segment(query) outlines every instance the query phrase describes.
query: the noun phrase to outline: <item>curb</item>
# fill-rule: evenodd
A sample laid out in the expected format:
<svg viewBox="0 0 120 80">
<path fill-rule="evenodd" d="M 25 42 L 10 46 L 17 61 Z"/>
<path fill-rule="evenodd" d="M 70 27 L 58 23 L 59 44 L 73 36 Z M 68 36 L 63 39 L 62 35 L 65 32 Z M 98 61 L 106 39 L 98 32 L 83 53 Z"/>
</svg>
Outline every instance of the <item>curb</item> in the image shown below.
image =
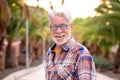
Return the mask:
<svg viewBox="0 0 120 80">
<path fill-rule="evenodd" d="M 43 63 L 41 64 L 40 65 L 36 67 L 32 67 L 30 68 L 24 69 L 20 71 L 15 72 L 9 75 L 3 79 L 1 80 L 17 80 L 22 77 L 29 74 L 34 72 L 41 68 L 43 64 L 44 66 L 44 63 Z"/>
</svg>

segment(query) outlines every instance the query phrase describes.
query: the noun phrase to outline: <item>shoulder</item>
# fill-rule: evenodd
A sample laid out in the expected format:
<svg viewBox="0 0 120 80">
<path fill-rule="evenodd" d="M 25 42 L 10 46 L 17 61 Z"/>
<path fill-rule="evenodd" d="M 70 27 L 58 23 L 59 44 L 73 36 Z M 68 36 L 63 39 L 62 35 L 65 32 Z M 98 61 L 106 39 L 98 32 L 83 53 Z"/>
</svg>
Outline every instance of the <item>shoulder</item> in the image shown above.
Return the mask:
<svg viewBox="0 0 120 80">
<path fill-rule="evenodd" d="M 80 43 L 76 42 L 73 49 L 72 50 L 73 53 L 78 53 L 80 55 L 89 55 L 90 53 L 88 49 L 83 45 Z"/>
</svg>

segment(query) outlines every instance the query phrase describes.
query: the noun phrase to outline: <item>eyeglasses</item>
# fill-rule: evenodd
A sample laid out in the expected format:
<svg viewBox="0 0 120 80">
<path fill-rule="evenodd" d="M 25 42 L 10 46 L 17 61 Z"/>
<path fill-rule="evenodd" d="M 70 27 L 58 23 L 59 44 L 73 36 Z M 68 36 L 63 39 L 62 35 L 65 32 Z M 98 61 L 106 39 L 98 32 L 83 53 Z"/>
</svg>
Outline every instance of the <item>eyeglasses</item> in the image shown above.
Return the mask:
<svg viewBox="0 0 120 80">
<path fill-rule="evenodd" d="M 59 28 L 62 30 L 68 29 L 66 28 L 70 25 L 66 24 L 61 24 L 59 25 L 52 25 L 50 26 L 50 30 L 57 30 Z"/>
</svg>

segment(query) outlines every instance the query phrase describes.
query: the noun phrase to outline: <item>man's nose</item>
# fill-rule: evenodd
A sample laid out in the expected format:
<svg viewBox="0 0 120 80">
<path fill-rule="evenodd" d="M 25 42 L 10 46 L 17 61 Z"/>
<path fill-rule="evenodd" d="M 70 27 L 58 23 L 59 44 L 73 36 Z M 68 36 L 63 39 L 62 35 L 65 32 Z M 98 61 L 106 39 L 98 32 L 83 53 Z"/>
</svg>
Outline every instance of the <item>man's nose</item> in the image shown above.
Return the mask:
<svg viewBox="0 0 120 80">
<path fill-rule="evenodd" d="M 57 32 L 61 32 L 62 31 L 60 27 L 58 25 L 56 29 Z"/>
</svg>

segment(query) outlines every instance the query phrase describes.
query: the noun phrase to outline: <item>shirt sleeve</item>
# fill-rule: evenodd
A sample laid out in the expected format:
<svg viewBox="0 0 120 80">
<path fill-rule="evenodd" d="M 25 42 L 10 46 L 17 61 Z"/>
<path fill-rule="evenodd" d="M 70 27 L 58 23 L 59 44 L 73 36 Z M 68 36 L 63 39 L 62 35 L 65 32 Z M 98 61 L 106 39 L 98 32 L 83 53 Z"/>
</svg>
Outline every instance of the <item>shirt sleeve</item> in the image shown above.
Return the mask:
<svg viewBox="0 0 120 80">
<path fill-rule="evenodd" d="M 79 53 L 79 57 L 76 64 L 77 64 L 77 67 L 79 80 L 96 80 L 96 72 L 95 65 L 93 59 L 88 50 L 85 50 L 85 47 L 84 49 L 80 49 Z"/>
</svg>

